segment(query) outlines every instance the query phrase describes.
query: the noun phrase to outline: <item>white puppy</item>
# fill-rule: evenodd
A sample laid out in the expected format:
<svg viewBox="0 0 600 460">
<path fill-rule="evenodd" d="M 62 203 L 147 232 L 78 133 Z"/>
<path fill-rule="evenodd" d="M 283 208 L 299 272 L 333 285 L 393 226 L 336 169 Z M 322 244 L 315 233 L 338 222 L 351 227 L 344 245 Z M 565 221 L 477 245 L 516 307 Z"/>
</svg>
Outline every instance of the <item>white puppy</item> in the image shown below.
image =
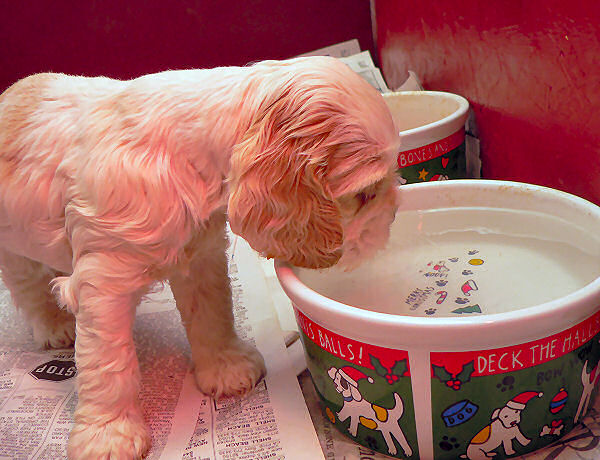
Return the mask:
<svg viewBox="0 0 600 460">
<path fill-rule="evenodd" d="M 264 256 L 283 259 L 304 267 L 328 267 L 343 257 L 350 264 L 384 245 L 395 210 L 393 169 L 399 138 L 383 98 L 357 75 L 333 58 L 314 57 L 258 63 L 252 66 L 165 72 L 128 81 L 49 74 L 34 75 L 18 82 L 0 96 L 0 268 L 15 303 L 32 324 L 35 340 L 46 347 L 65 347 L 75 342 L 79 399 L 67 453 L 71 459 L 140 459 L 151 443 L 138 400 L 140 377 L 131 331 L 136 305 L 155 282 L 168 279 L 187 331 L 199 390 L 212 396 L 241 395 L 251 390 L 266 370 L 258 351 L 241 341 L 234 332 L 227 264 L 225 227 L 227 215 L 232 229 Z"/>
</svg>

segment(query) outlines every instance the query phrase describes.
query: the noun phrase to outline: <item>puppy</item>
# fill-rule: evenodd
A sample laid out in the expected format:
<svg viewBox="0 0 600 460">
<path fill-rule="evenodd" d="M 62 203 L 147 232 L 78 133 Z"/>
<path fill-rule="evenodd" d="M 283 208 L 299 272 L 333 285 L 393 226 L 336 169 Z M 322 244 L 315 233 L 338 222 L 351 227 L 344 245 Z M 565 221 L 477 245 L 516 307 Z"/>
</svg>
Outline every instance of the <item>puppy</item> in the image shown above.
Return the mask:
<svg viewBox="0 0 600 460">
<path fill-rule="evenodd" d="M 383 97 L 346 66 L 333 58 L 312 57 L 258 63 L 252 66 L 163 72 L 128 81 L 49 74 L 34 75 L 17 82 L 0 96 L 0 269 L 16 305 L 31 323 L 35 340 L 44 347 L 66 347 L 75 342 L 79 399 L 67 451 L 70 459 L 141 459 L 151 443 L 138 400 L 140 377 L 131 331 L 136 305 L 155 282 L 169 281 L 190 342 L 196 381 L 199 389 L 210 396 L 242 395 L 251 390 L 266 370 L 258 350 L 239 340 L 234 331 L 226 255 L 225 223 L 265 257 L 283 259 L 301 267 L 327 267 L 339 261 L 350 265 L 385 244 L 396 207 L 393 170 L 399 139 Z"/>
</svg>

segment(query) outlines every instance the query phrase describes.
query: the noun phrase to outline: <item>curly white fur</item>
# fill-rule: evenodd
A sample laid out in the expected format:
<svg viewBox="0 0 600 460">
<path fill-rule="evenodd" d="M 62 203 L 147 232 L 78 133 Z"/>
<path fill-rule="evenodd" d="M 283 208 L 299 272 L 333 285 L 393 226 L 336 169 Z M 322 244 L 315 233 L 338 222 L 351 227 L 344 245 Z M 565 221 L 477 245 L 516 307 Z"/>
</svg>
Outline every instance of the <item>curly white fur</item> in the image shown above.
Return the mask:
<svg viewBox="0 0 600 460">
<path fill-rule="evenodd" d="M 139 369 L 131 333 L 135 307 L 154 282 L 168 279 L 187 331 L 199 389 L 214 396 L 248 393 L 265 372 L 262 358 L 256 350 L 239 339 L 234 332 L 226 257 L 225 221 L 264 256 L 281 258 L 306 267 L 329 267 L 342 257 L 349 265 L 385 243 L 396 206 L 392 172 L 399 139 L 382 96 L 346 67 L 333 58 L 315 57 L 281 61 L 265 61 L 252 66 L 165 72 L 128 81 L 49 74 L 34 75 L 18 82 L 0 96 L 0 268 L 15 303 L 33 325 L 35 339 L 43 346 L 63 347 L 75 340 L 79 399 L 68 449 L 70 459 L 118 459 L 141 458 L 151 443 L 138 403 Z M 52 295 L 51 286 L 63 307 L 59 310 Z"/>
</svg>

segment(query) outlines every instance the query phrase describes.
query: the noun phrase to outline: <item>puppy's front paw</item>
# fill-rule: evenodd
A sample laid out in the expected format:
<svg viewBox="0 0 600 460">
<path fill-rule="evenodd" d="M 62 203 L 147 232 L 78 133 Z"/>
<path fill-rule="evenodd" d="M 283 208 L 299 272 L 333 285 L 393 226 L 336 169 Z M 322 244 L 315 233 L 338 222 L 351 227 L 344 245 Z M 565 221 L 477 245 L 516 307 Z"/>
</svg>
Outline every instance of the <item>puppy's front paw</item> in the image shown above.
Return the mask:
<svg viewBox="0 0 600 460">
<path fill-rule="evenodd" d="M 141 416 L 136 418 L 120 417 L 105 424 L 95 424 L 76 423 L 70 435 L 67 450 L 69 460 L 138 460 L 143 458 L 150 448 L 151 439 L 144 421 Z"/>
<path fill-rule="evenodd" d="M 241 341 L 237 340 L 227 348 L 216 352 L 216 355 L 210 356 L 201 361 L 196 360 L 195 378 L 198 388 L 205 394 L 217 398 L 224 396 L 241 396 L 251 391 L 259 380 L 265 375 L 266 369 L 262 356 L 254 347 Z"/>
<path fill-rule="evenodd" d="M 40 347 L 45 349 L 50 348 L 67 348 L 72 346 L 75 340 L 75 317 L 70 313 L 65 310 L 58 309 L 42 317 L 35 319 L 32 324 L 34 340 Z"/>
</svg>

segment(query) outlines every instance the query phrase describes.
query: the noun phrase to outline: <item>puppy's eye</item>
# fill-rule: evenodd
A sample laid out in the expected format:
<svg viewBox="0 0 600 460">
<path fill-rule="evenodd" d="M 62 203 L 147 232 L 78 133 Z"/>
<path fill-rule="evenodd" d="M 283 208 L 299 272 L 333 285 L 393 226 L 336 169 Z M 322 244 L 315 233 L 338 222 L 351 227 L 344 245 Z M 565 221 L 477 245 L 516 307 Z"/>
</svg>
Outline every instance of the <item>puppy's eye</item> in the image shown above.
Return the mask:
<svg viewBox="0 0 600 460">
<path fill-rule="evenodd" d="M 360 208 L 365 205 L 376 197 L 383 184 L 383 181 L 379 181 L 365 188 L 356 194 L 356 198 L 360 204 Z"/>
<path fill-rule="evenodd" d="M 357 194 L 356 197 L 359 201 L 361 207 L 368 203 L 370 201 L 374 199 L 377 193 L 364 191 Z"/>
</svg>

